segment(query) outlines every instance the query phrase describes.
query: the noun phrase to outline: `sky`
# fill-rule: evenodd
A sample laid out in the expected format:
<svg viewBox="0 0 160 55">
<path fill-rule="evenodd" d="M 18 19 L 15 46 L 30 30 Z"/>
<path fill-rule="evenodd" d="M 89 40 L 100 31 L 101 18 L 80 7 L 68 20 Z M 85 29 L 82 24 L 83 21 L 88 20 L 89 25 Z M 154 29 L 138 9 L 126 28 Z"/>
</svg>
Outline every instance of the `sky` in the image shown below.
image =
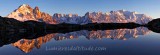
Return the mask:
<svg viewBox="0 0 160 55">
<path fill-rule="evenodd" d="M 100 11 L 104 13 L 112 11 L 121 10 L 123 9 L 129 11 L 136 11 L 136 12 L 148 15 L 154 18 L 156 18 L 160 17 L 160 0 L 1 0 L 0 5 L 0 16 L 6 16 L 12 12 L 16 9 L 21 5 L 23 4 L 27 4 L 31 6 L 33 9 L 36 6 L 38 6 L 41 11 L 48 13 L 51 15 L 53 15 L 55 13 L 69 14 L 70 13 L 75 14 L 79 14 L 81 16 L 85 15 L 86 12 L 98 12 Z"/>
</svg>

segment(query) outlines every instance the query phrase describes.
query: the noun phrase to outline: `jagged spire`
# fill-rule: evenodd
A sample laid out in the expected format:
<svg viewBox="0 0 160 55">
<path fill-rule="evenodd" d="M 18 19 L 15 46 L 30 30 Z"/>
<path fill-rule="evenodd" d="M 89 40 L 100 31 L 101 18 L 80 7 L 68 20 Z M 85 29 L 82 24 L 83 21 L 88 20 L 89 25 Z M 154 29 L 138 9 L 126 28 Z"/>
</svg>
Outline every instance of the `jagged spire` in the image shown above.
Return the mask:
<svg viewBox="0 0 160 55">
<path fill-rule="evenodd" d="M 33 9 L 35 10 L 39 10 L 39 7 L 37 6 Z"/>
</svg>

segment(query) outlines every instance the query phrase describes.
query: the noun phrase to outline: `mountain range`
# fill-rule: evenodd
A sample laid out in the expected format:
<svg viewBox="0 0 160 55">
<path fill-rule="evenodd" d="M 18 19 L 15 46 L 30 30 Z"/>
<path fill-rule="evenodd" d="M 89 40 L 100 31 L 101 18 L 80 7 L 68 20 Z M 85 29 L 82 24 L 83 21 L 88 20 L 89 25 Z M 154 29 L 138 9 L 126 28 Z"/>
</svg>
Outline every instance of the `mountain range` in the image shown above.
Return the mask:
<svg viewBox="0 0 160 55">
<path fill-rule="evenodd" d="M 152 17 L 148 16 L 144 14 L 140 14 L 136 12 L 132 12 L 124 10 L 120 10 L 107 12 L 106 13 L 98 12 L 87 12 L 84 16 L 80 16 L 77 14 L 62 14 L 56 13 L 52 15 L 54 16 L 52 16 L 47 13 L 40 11 L 39 7 L 37 6 L 34 8 L 33 8 L 26 4 L 24 4 L 20 6 L 19 5 L 18 9 L 16 9 L 8 15 L 7 16 L 7 17 L 16 19 L 20 21 L 35 20 L 33 21 L 45 22 L 51 24 L 67 23 L 74 24 L 80 24 L 95 23 L 125 23 L 132 22 L 140 24 L 145 24 L 152 20 Z"/>
</svg>

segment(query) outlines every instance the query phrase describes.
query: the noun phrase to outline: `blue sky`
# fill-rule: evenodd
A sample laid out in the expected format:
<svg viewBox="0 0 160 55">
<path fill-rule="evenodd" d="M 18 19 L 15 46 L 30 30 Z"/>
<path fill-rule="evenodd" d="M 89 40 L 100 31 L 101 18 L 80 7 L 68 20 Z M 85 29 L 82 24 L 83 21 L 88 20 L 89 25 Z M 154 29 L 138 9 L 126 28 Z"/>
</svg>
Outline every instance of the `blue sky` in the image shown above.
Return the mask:
<svg viewBox="0 0 160 55">
<path fill-rule="evenodd" d="M 112 10 L 119 10 L 124 9 L 130 11 L 137 11 L 137 12 L 146 14 L 153 17 L 153 18 L 157 18 L 160 17 L 160 0 L 1 0 L 0 5 L 1 9 L 0 7 L 0 15 L 2 16 L 6 16 L 14 10 L 18 8 L 19 6 L 23 4 L 27 4 L 30 5 L 33 9 L 36 5 L 37 6 L 39 7 L 41 11 L 48 13 L 51 15 L 52 15 L 55 13 L 69 14 L 67 13 L 79 14 L 81 16 L 85 14 L 87 12 L 92 12 L 96 11 L 94 12 L 102 11 L 103 13 L 108 12 Z"/>
</svg>

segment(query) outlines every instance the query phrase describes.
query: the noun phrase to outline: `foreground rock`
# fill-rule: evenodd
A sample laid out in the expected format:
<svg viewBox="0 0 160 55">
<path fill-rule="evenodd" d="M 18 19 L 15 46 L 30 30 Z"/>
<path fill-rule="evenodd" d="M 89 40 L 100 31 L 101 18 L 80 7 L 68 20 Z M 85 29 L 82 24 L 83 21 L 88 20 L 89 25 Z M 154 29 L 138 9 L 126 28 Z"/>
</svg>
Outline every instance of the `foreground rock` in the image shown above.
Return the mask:
<svg viewBox="0 0 160 55">
<path fill-rule="evenodd" d="M 149 22 L 148 23 L 147 25 L 148 29 L 149 29 L 155 32 L 160 33 L 160 18 L 158 18 L 153 20 Z"/>
</svg>

